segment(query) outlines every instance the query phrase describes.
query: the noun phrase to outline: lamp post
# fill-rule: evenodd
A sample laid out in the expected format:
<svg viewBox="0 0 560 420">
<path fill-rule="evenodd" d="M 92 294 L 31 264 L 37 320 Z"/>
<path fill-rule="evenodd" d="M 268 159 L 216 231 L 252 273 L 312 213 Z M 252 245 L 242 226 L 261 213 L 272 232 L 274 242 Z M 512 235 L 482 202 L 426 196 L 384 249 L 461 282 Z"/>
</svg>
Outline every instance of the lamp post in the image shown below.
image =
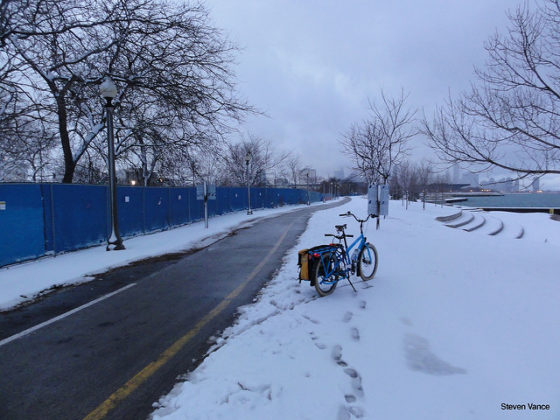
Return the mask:
<svg viewBox="0 0 560 420">
<path fill-rule="evenodd" d="M 117 88 L 111 78 L 107 76 L 100 86 L 100 94 L 106 101 L 105 109 L 106 109 L 107 132 L 108 136 L 108 158 L 109 178 L 111 213 L 111 231 L 106 249 L 107 251 L 111 250 L 112 245 L 114 250 L 121 250 L 125 249 L 120 236 L 118 228 L 117 192 L 116 187 L 115 160 L 113 132 L 113 109 L 112 100 L 117 96 Z"/>
<path fill-rule="evenodd" d="M 247 180 L 248 200 L 248 206 L 247 215 L 249 215 L 253 214 L 252 209 L 251 211 L 250 194 L 250 190 L 249 169 L 249 165 L 252 158 L 252 154 L 249 150 L 246 154 L 245 158 L 246 168 Z"/>
</svg>

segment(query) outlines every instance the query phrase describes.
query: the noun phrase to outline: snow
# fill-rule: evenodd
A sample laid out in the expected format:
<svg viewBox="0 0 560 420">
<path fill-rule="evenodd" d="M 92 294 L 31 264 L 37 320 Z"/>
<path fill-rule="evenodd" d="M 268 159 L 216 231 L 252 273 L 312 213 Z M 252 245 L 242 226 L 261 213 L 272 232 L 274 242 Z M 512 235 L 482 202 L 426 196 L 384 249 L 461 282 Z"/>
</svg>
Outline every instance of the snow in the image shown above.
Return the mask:
<svg viewBox="0 0 560 420">
<path fill-rule="evenodd" d="M 348 210 L 365 217 L 367 201 L 356 197 L 347 205 L 314 213 L 305 232 L 285 257 L 283 266 L 263 290 L 257 302 L 240 308 L 238 320 L 215 339 L 205 361 L 156 404 L 152 417 L 157 420 L 192 419 L 475 419 L 560 418 L 560 321 L 558 259 L 560 248 L 560 222 L 551 221 L 547 214 L 482 213 L 495 228 L 501 220 L 506 228 L 494 237 L 487 234 L 494 229 L 482 227 L 467 233 L 468 225 L 453 229 L 434 218 L 457 213 L 459 209 L 412 203 L 407 210 L 399 202 L 391 201 L 389 218 L 381 220 L 381 230 L 375 230 L 375 222 L 369 222 L 365 235 L 377 247 L 380 262 L 376 277 L 368 283 L 355 279 L 356 294 L 346 282 L 341 282 L 332 295 L 321 299 L 307 282 L 298 283 L 297 250 L 326 242 L 323 234 L 333 231 L 334 224 L 348 223 L 350 233 L 358 234 L 358 225 L 351 219 L 342 219 L 337 215 Z M 172 230 L 125 240 L 126 250 L 106 252 L 102 246 L 0 269 L 0 308 L 9 308 L 54 285 L 88 281 L 93 274 L 142 258 L 194 248 L 216 241 L 233 230 L 294 207 L 254 212 L 253 218 L 241 213 L 211 218 L 209 230 L 201 222 Z M 502 410 L 502 404 L 524 404 L 524 410 Z M 530 410 L 529 403 L 550 405 L 550 410 Z M 514 239 L 521 227 L 525 233 L 521 239 Z"/>
<path fill-rule="evenodd" d="M 209 229 L 204 228 L 204 221 L 161 232 L 124 239 L 125 250 L 106 252 L 106 244 L 70 253 L 60 254 L 55 257 L 50 256 L 29 262 L 0 268 L 0 310 L 6 310 L 25 302 L 29 301 L 55 287 L 92 281 L 95 274 L 102 273 L 112 268 L 122 266 L 135 261 L 168 253 L 185 251 L 207 245 L 226 236 L 232 231 L 241 227 L 249 226 L 264 218 L 271 217 L 283 212 L 293 211 L 306 206 L 298 205 L 286 206 L 273 209 L 256 209 L 250 218 L 243 212 L 237 212 L 209 219 Z"/>
<path fill-rule="evenodd" d="M 546 214 L 492 214 L 504 218 L 504 223 L 525 226 L 526 238 L 517 240 L 507 234 L 491 236 L 477 230 L 471 232 L 450 228 L 435 220 L 436 216 L 456 213 L 457 209 L 412 204 L 407 211 L 397 202 L 391 202 L 390 215 L 377 231 L 371 222 L 366 234 L 378 249 L 380 262 L 376 278 L 366 283 L 356 279 L 357 294 L 344 282 L 331 295 L 321 299 L 306 282 L 297 282 L 297 250 L 324 242 L 324 234 L 342 220 L 336 215 L 348 209 L 364 217 L 367 207 L 366 200 L 359 198 L 342 207 L 315 213 L 299 242 L 286 257 L 282 269 L 263 291 L 258 302 L 241 308 L 239 319 L 220 336 L 202 364 L 158 403 L 152 419 L 351 419 L 435 419 L 558 418 L 560 414 L 560 334 L 558 297 L 560 292 L 556 263 L 560 249 L 560 223 L 550 220 Z M 503 410 L 501 404 L 524 404 L 525 410 Z M 533 411 L 528 404 L 549 404 L 550 410 Z M 357 224 L 346 218 L 350 228 L 357 234 Z"/>
</svg>

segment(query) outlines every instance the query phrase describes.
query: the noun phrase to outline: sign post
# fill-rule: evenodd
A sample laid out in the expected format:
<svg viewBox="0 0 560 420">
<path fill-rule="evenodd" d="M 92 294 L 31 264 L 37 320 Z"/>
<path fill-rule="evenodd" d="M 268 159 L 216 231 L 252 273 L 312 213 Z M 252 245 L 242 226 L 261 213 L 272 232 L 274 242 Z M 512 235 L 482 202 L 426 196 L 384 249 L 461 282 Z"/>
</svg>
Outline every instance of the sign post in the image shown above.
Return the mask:
<svg viewBox="0 0 560 420">
<path fill-rule="evenodd" d="M 372 215 L 377 216 L 377 221 L 376 226 L 379 230 L 379 217 L 382 216 L 386 217 L 388 215 L 389 205 L 389 186 L 386 184 L 378 185 L 380 184 L 372 184 L 368 186 L 368 214 Z"/>
<path fill-rule="evenodd" d="M 205 228 L 208 228 L 208 200 L 216 200 L 216 186 L 213 184 L 207 184 L 205 180 L 202 184 L 198 184 L 196 187 L 197 196 L 197 200 L 204 200 L 204 212 Z"/>
</svg>

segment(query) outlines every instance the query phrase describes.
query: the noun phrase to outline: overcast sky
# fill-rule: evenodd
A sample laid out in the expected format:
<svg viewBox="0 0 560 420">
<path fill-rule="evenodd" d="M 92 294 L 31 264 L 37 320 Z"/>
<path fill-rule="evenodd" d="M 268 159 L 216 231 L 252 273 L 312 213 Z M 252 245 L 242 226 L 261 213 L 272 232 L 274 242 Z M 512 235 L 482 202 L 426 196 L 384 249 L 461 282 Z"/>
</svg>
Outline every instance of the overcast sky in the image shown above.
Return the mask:
<svg viewBox="0 0 560 420">
<path fill-rule="evenodd" d="M 377 101 L 381 89 L 391 95 L 397 95 L 401 88 L 410 93 L 409 105 L 431 115 L 434 106 L 442 103 L 449 91 L 457 93 L 467 88 L 473 79 L 473 66 L 483 66 L 486 59 L 483 43 L 496 31 L 504 32 L 508 24 L 506 10 L 519 3 L 514 0 L 346 0 L 205 0 L 213 25 L 222 29 L 227 37 L 240 48 L 236 68 L 239 94 L 253 105 L 266 113 L 267 117 L 250 117 L 243 126 L 243 130 L 272 141 L 278 149 L 289 150 L 300 156 L 301 163 L 317 169 L 319 175 L 327 176 L 342 168 L 349 174 L 350 161 L 340 153 L 339 139 L 352 123 L 358 122 L 367 116 L 368 100 Z M 432 156 L 419 137 L 415 142 L 413 161 Z"/>
</svg>

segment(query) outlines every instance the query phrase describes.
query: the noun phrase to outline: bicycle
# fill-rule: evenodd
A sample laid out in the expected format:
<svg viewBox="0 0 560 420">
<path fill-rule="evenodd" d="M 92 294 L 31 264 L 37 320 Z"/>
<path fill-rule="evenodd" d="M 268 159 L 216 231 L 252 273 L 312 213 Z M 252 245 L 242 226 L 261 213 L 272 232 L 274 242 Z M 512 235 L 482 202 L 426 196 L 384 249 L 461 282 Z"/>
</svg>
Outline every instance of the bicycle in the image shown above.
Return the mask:
<svg viewBox="0 0 560 420">
<path fill-rule="evenodd" d="M 378 263 L 378 254 L 374 245 L 368 242 L 363 233 L 363 224 L 367 222 L 370 218 L 375 216 L 370 215 L 364 220 L 358 218 L 351 211 L 338 215 L 342 217 L 348 217 L 352 216 L 360 225 L 360 234 L 358 238 L 348 246 L 347 239 L 355 236 L 346 234 L 347 225 L 335 225 L 338 234 L 325 234 L 325 236 L 330 236 L 340 241 L 314 250 L 312 255 L 315 261 L 312 269 L 314 283 L 317 293 L 322 297 L 331 294 L 335 289 L 338 282 L 344 278 L 348 280 L 355 292 L 356 290 L 349 277 L 355 274 L 361 277 L 363 281 L 371 280 L 376 274 Z M 350 251 L 355 247 L 354 252 Z"/>
</svg>

